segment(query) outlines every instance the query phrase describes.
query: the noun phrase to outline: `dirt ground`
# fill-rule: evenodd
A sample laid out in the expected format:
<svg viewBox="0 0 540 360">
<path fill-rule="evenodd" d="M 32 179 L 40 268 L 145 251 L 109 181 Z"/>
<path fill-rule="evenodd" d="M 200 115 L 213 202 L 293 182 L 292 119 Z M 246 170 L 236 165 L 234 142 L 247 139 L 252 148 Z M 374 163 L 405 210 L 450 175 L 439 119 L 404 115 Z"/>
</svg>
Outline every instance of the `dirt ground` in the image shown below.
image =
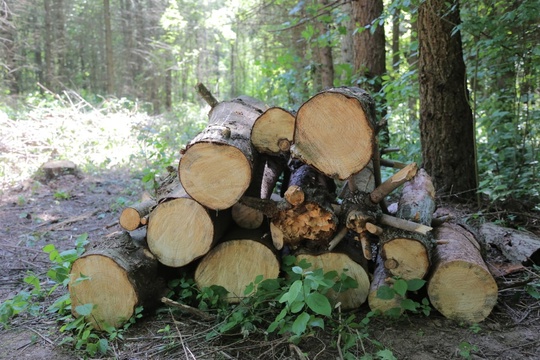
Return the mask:
<svg viewBox="0 0 540 360">
<path fill-rule="evenodd" d="M 61 176 L 49 182 L 35 180 L 31 177 L 3 189 L 0 195 L 0 302 L 10 298 L 28 286 L 22 281 L 30 270 L 43 278 L 51 265 L 46 254 L 42 250 L 43 246 L 51 243 L 61 250 L 73 248 L 75 239 L 85 232 L 91 242 L 120 229 L 117 221 L 123 207 L 138 200 L 143 190 L 140 179 L 134 178 L 128 170 L 102 170 Z M 434 310 L 429 317 L 418 315 L 404 316 L 398 320 L 372 318 L 366 339 L 356 344 L 358 354 L 368 353 L 375 354 L 378 349 L 389 349 L 397 359 L 540 359 L 540 301 L 532 298 L 519 287 L 500 289 L 498 302 L 490 316 L 476 327 L 464 326 L 446 319 Z M 290 346 L 285 338 L 267 339 L 257 336 L 243 338 L 239 336 L 205 342 L 205 335 L 214 325 L 189 316 L 173 316 L 166 311 L 148 314 L 125 332 L 123 341 L 113 342 L 110 358 L 123 359 L 337 359 L 341 356 L 332 343 L 337 341 L 330 328 L 308 338 L 297 346 Z M 40 316 L 23 315 L 14 318 L 8 327 L 0 329 L 0 359 L 66 359 L 85 358 L 84 353 L 59 344 L 67 334 L 59 332 L 59 325 L 54 316 L 45 312 L 53 297 L 44 299 L 40 307 Z M 367 304 L 354 312 L 361 318 L 368 312 Z M 521 280 L 518 273 L 515 278 L 497 279 L 501 283 Z M 168 324 L 172 331 L 166 333 L 162 331 Z M 58 194 L 70 194 L 67 198 Z M 62 290 L 53 295 L 60 296 Z"/>
</svg>

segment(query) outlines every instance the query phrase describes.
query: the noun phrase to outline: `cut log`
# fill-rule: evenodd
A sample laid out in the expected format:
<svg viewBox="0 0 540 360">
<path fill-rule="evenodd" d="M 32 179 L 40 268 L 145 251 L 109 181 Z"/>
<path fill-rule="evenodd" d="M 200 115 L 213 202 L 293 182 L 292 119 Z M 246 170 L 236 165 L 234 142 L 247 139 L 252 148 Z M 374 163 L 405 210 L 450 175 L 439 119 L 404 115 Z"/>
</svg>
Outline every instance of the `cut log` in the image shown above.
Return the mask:
<svg viewBox="0 0 540 360">
<path fill-rule="evenodd" d="M 420 234 L 397 229 L 385 228 L 382 235 L 380 237 L 381 255 L 384 260 L 384 265 L 392 275 L 400 277 L 407 280 L 424 278 L 428 274 L 430 263 L 430 253 L 427 249 L 432 247 L 430 238 Z"/>
<path fill-rule="evenodd" d="M 184 266 L 201 257 L 209 251 L 218 239 L 222 237 L 231 222 L 231 215 L 230 210 L 214 211 L 206 208 L 188 195 L 178 182 L 176 189 L 160 200 L 161 201 L 150 214 L 147 227 L 147 242 L 150 250 L 162 264 L 172 267 L 179 267 Z"/>
<path fill-rule="evenodd" d="M 370 198 L 372 202 L 376 204 L 381 202 L 385 197 L 400 186 L 404 184 L 414 178 L 418 171 L 418 167 L 416 163 L 411 163 L 393 175 L 376 188 L 370 193 Z"/>
<path fill-rule="evenodd" d="M 415 232 L 388 228 L 380 235 L 381 253 L 385 266 L 392 275 L 399 276 L 407 280 L 414 279 L 421 279 L 428 273 L 433 245 L 432 236 L 429 232 L 422 234 Z M 430 176 L 421 168 L 411 180 L 404 184 L 398 206 L 397 217 L 403 219 L 426 226 L 431 225 L 433 213 L 435 209 L 435 192 Z"/>
<path fill-rule="evenodd" d="M 393 282 L 392 275 L 385 267 L 381 256 L 379 254 L 376 256 L 375 267 L 368 297 L 368 303 L 371 310 L 375 312 L 379 312 L 383 314 L 392 309 L 398 309 L 398 313 L 404 312 L 400 305 L 402 298 L 396 294 L 392 299 L 383 299 L 377 296 L 377 293 L 380 288 L 384 286 L 393 287 Z"/>
<path fill-rule="evenodd" d="M 183 151 L 178 170 L 180 180 L 186 192 L 194 199 L 210 209 L 219 210 L 229 208 L 235 204 L 244 193 L 251 183 L 256 155 L 250 140 L 250 134 L 254 121 L 264 111 L 257 100 L 252 101 L 244 97 L 234 100 L 220 103 L 213 107 L 209 115 L 209 122 L 207 128 L 194 138 Z"/>
<path fill-rule="evenodd" d="M 397 217 L 405 219 L 429 226 L 431 225 L 432 220 L 435 209 L 435 190 L 431 178 L 424 169 L 420 169 L 412 179 L 404 185 L 398 205 Z"/>
<path fill-rule="evenodd" d="M 490 223 L 486 223 L 480 226 L 481 238 L 485 244 L 496 247 L 504 256 L 508 260 L 512 263 L 516 263 L 528 266 L 533 264 L 540 265 L 540 238 L 529 232 L 503 227 Z"/>
<path fill-rule="evenodd" d="M 335 198 L 335 186 L 334 181 L 307 165 L 296 161 L 291 170 L 291 176 L 285 197 L 291 207 L 282 211 L 271 217 L 271 222 L 282 231 L 284 243 L 294 247 L 298 245 L 304 240 L 308 240 L 314 245 L 325 249 L 337 229 L 338 221 L 330 201 Z"/>
<path fill-rule="evenodd" d="M 279 276 L 280 264 L 275 250 L 269 239 L 265 237 L 261 229 L 252 230 L 242 229 L 235 229 L 224 237 L 223 241 L 216 246 L 201 260 L 196 269 L 194 277 L 195 282 L 200 289 L 214 285 L 222 286 L 228 291 L 227 300 L 231 303 L 239 302 L 245 296 L 244 292 L 247 286 L 260 274 L 266 279 L 275 279 Z"/>
<path fill-rule="evenodd" d="M 233 221 L 240 227 L 248 229 L 255 229 L 262 225 L 264 218 L 264 214 L 260 210 L 249 207 L 239 202 L 235 203 L 231 209 Z M 255 164 L 250 185 L 244 194 L 246 196 L 261 197 L 261 188 L 265 171 L 265 161 L 257 161 Z"/>
<path fill-rule="evenodd" d="M 435 249 L 433 262 L 434 264 L 432 274 L 428 282 L 428 295 L 433 307 L 446 317 L 453 320 L 470 324 L 481 322 L 490 314 L 497 301 L 498 289 L 494 279 L 481 256 L 480 246 L 471 232 L 456 224 L 445 223 L 434 230 L 434 237 L 438 244 Z"/>
<path fill-rule="evenodd" d="M 293 139 L 295 119 L 294 115 L 290 112 L 284 109 L 277 107 L 273 107 L 268 109 L 262 114 L 256 120 L 251 133 L 251 140 L 256 150 L 261 153 L 275 155 L 282 153 L 288 153 Z"/>
<path fill-rule="evenodd" d="M 333 88 L 317 94 L 304 103 L 297 112 L 293 144 L 291 151 L 292 156 L 300 159 L 330 177 L 336 179 L 344 180 L 363 169 L 372 159 L 373 155 L 378 153 L 375 134 L 376 134 L 375 106 L 372 98 L 368 93 L 361 89 L 353 87 L 347 88 Z"/>
<path fill-rule="evenodd" d="M 158 303 L 165 284 L 157 279 L 158 261 L 147 248 L 135 246 L 128 232 L 117 232 L 97 243 L 73 263 L 70 273 L 69 292 L 72 303 L 72 312 L 75 317 L 81 316 L 77 313 L 77 305 L 93 304 L 93 310 L 86 318 L 96 330 L 104 330 L 107 326 L 122 327 L 135 313 L 136 307 L 141 306 L 148 308 Z"/>
<path fill-rule="evenodd" d="M 325 272 L 336 271 L 339 275 L 344 272 L 358 283 L 358 287 L 349 289 L 343 292 L 336 292 L 330 289 L 326 295 L 334 305 L 340 303 L 343 310 L 349 310 L 358 308 L 366 301 L 369 291 L 370 284 L 368 275 L 364 267 L 360 264 L 352 260 L 347 254 L 340 252 L 328 252 L 317 255 L 303 254 L 297 255 L 297 261 L 304 259 L 311 265 L 310 269 L 321 269 Z"/>
<path fill-rule="evenodd" d="M 146 218 L 157 204 L 155 200 L 148 200 L 143 202 L 133 205 L 124 209 L 121 214 L 119 219 L 119 223 L 122 228 L 128 231 L 132 231 L 137 229 L 145 225 L 147 221 Z"/>
</svg>

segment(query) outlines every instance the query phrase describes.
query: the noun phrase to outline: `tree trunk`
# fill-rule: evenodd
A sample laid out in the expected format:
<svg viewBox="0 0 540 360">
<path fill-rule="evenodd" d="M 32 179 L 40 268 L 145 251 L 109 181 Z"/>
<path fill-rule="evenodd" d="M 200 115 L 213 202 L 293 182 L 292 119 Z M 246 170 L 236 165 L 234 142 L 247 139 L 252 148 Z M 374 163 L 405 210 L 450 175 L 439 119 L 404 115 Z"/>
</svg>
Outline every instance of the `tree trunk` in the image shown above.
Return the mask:
<svg viewBox="0 0 540 360">
<path fill-rule="evenodd" d="M 245 98 L 239 98 L 232 101 L 223 102 L 215 106 L 209 114 L 209 122 L 207 128 L 193 139 L 183 152 L 178 171 L 180 180 L 187 193 L 194 199 L 210 209 L 220 210 L 228 208 L 235 204 L 244 193 L 251 183 L 256 155 L 250 141 L 250 135 L 253 124 L 257 118 L 265 109 L 257 100 Z"/>
<path fill-rule="evenodd" d="M 209 210 L 189 196 L 178 182 L 171 183 L 176 185 L 173 192 L 163 196 L 156 207 L 150 214 L 147 227 L 147 242 L 150 250 L 162 264 L 172 267 L 180 267 L 188 264 L 206 254 L 222 236 L 231 223 L 231 214 L 230 210 L 217 211 Z"/>
<path fill-rule="evenodd" d="M 435 250 L 434 265 L 431 277 L 428 283 L 428 295 L 433 307 L 446 317 L 450 319 L 470 324 L 482 322 L 490 313 L 497 302 L 498 288 L 481 255 L 480 247 L 473 234 L 458 225 L 446 223 L 434 230 L 434 237 L 437 243 Z"/>
<path fill-rule="evenodd" d="M 133 243 L 131 236 L 126 232 L 117 232 L 97 243 L 73 263 L 70 273 L 69 292 L 72 303 L 72 312 L 75 317 L 81 316 L 77 313 L 77 305 L 93 304 L 94 308 L 87 319 L 95 329 L 104 330 L 106 325 L 118 328 L 127 322 L 135 313 L 136 307 L 141 306 L 148 308 L 157 304 L 165 284 L 157 280 L 158 261 L 145 247 L 136 247 Z"/>
<path fill-rule="evenodd" d="M 115 84 L 114 57 L 113 59 L 112 33 L 111 20 L 110 0 L 103 0 L 104 17 L 105 31 L 105 54 L 106 58 L 107 80 L 107 91 L 108 95 L 114 94 Z"/>
<path fill-rule="evenodd" d="M 372 94 L 377 94 L 378 101 L 381 112 L 377 114 L 377 118 L 382 119 L 386 117 L 385 102 L 381 91 L 382 87 L 382 77 L 386 72 L 386 60 L 385 37 L 384 23 L 382 19 L 384 5 L 382 0 L 359 0 L 357 1 L 352 1 L 352 18 L 357 27 L 363 27 L 354 37 L 354 71 L 357 77 L 357 86 L 362 87 Z M 385 125 L 380 134 L 382 147 L 388 146 L 389 142 L 389 138 L 387 126 Z"/>
<path fill-rule="evenodd" d="M 334 88 L 315 95 L 301 106 L 297 113 L 292 152 L 292 156 L 300 159 L 330 177 L 344 180 L 363 169 L 369 162 L 374 154 L 378 154 L 375 136 L 376 128 L 373 100 L 369 94 L 362 89 L 351 87 L 349 88 Z"/>
<path fill-rule="evenodd" d="M 195 282 L 200 289 L 214 285 L 219 285 L 228 290 L 227 300 L 232 303 L 236 303 L 249 294 L 244 293 L 246 286 L 253 282 L 257 276 L 261 275 L 266 279 L 274 279 L 278 277 L 280 269 L 280 262 L 270 240 L 265 237 L 261 229 L 252 230 L 242 229 L 234 229 L 225 236 L 223 240 L 206 255 L 197 266 L 194 277 Z"/>
<path fill-rule="evenodd" d="M 418 24 L 419 40 L 420 120 L 423 166 L 432 177 L 435 187 L 439 190 L 463 200 L 474 200 L 477 186 L 474 138 L 474 127 L 471 109 L 468 102 L 465 66 L 463 58 L 460 31 L 453 33 L 454 27 L 460 25 L 460 18 L 458 1 L 433 0 L 422 3 L 419 8 Z"/>
</svg>

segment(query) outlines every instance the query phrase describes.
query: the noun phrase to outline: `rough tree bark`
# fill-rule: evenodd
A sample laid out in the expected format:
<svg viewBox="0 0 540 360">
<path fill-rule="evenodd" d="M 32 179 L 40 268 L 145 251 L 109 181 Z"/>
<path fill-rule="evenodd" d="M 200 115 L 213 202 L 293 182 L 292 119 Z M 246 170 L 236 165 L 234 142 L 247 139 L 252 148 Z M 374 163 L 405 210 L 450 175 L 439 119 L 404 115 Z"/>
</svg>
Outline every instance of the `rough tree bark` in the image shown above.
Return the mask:
<svg viewBox="0 0 540 360">
<path fill-rule="evenodd" d="M 474 200 L 477 186 L 474 138 L 474 126 L 472 112 L 468 102 L 468 92 L 466 86 L 466 72 L 463 57 L 460 31 L 454 32 L 454 27 L 460 24 L 459 4 L 457 0 L 450 1 L 442 0 L 423 1 L 419 8 L 418 22 L 419 44 L 420 117 L 423 166 L 432 177 L 435 188 L 464 200 Z"/>
</svg>

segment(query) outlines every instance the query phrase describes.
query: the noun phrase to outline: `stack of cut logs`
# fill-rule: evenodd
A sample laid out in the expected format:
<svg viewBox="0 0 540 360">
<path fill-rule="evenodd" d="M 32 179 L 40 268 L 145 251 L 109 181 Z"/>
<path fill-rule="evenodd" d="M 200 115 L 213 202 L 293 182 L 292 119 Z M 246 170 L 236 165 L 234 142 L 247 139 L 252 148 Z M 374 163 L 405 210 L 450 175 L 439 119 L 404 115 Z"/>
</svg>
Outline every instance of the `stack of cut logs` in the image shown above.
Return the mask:
<svg viewBox="0 0 540 360">
<path fill-rule="evenodd" d="M 394 279 L 428 279 L 427 291 L 432 305 L 446 317 L 470 323 L 480 322 L 490 313 L 497 300 L 497 285 L 482 259 L 479 246 L 471 232 L 456 224 L 438 222 L 433 217 L 435 206 L 435 192 L 429 175 L 414 163 L 406 165 L 380 158 L 386 151 L 378 148 L 374 101 L 369 94 L 356 87 L 329 89 L 313 96 L 294 113 L 245 97 L 219 103 L 208 94 L 204 96 L 212 107 L 207 127 L 182 150 L 177 172 L 171 172 L 158 191 L 156 198 L 125 209 L 119 223 L 127 231 L 116 233 L 97 243 L 73 264 L 69 289 L 75 315 L 77 305 L 91 303 L 95 305 L 90 319 L 96 328 L 103 328 L 104 323 L 119 327 L 133 315 L 137 306 L 149 306 L 160 297 L 163 287 L 158 275 L 159 263 L 171 268 L 181 268 L 189 264 L 196 266 L 194 280 L 200 288 L 219 284 L 227 289 L 230 302 L 238 301 L 244 294 L 245 287 L 259 275 L 269 278 L 280 277 L 280 255 L 293 253 L 299 261 L 304 258 L 315 268 L 345 272 L 359 283 L 357 288 L 328 295 L 344 309 L 355 309 L 367 300 L 371 309 L 383 311 L 400 306 L 401 298 L 382 299 L 377 296 L 377 289 L 384 285 L 392 287 Z M 397 209 L 391 215 L 385 203 L 387 195 L 402 186 Z M 400 169 L 385 181 L 381 181 L 380 165 Z M 145 239 L 134 242 L 129 232 L 146 225 Z"/>
</svg>

